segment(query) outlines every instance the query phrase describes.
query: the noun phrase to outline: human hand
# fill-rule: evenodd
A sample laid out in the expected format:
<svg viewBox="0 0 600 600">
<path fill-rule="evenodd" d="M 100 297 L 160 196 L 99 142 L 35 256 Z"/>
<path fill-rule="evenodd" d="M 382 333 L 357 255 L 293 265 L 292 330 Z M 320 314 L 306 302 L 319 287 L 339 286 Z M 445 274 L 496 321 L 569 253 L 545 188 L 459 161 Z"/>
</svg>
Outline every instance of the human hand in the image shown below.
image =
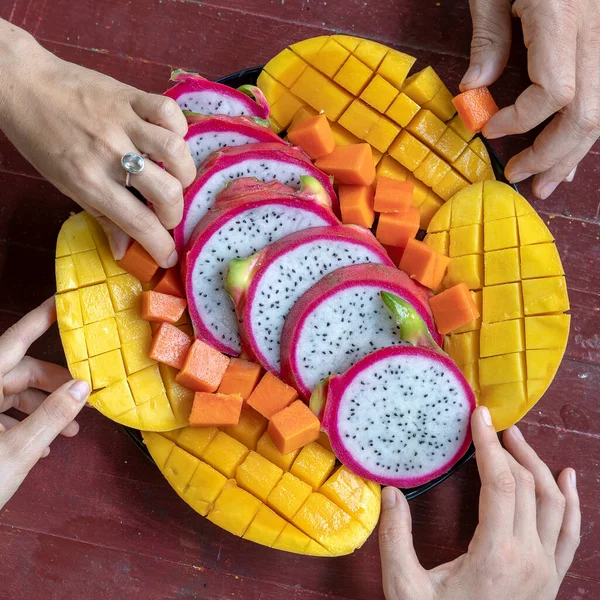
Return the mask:
<svg viewBox="0 0 600 600">
<path fill-rule="evenodd" d="M 528 49 L 528 73 L 532 83 L 517 99 L 514 104 L 502 109 L 491 118 L 482 132 L 489 139 L 527 132 L 555 115 L 530 147 L 513 157 L 506 166 L 506 177 L 514 184 L 534 175 L 533 193 L 545 200 L 563 180 L 572 181 L 578 164 L 600 136 L 600 6 L 597 0 L 516 0 L 512 6 L 510 0 L 470 0 L 473 28 L 470 66 L 461 83 L 461 90 L 488 86 L 498 79 L 507 62 L 511 44 L 511 14 L 521 19 L 525 44 Z"/>
<path fill-rule="evenodd" d="M 39 459 L 48 455 L 50 444 L 59 433 L 69 438 L 77 434 L 79 426 L 74 419 L 86 402 L 90 391 L 87 382 L 79 380 L 72 381 L 66 368 L 25 356 L 30 345 L 45 332 L 56 319 L 54 298 L 51 298 L 21 319 L 0 337 L 0 510 L 7 503 Z M 4 414 L 10 407 L 30 415 L 21 422 Z M 48 397 L 44 392 L 52 392 Z"/>
<path fill-rule="evenodd" d="M 42 175 L 96 218 L 106 231 L 115 258 L 122 258 L 128 246 L 129 235 L 138 240 L 163 267 L 175 266 L 177 259 L 173 239 L 167 231 L 180 223 L 183 211 L 183 191 L 195 178 L 196 168 L 183 137 L 187 131 L 186 119 L 174 100 L 158 95 L 145 93 L 102 74 L 61 60 L 38 45 L 32 37 L 0 19 L 0 38 L 5 37 L 4 45 L 0 45 L 0 127 L 16 147 Z M 144 205 L 125 186 L 125 173 L 120 164 L 121 157 L 129 151 L 148 155 L 143 173 L 131 177 L 131 184 L 153 205 L 154 211 Z"/>
<path fill-rule="evenodd" d="M 467 552 L 453 561 L 428 571 L 421 566 L 414 550 L 409 506 L 402 493 L 390 486 L 382 491 L 382 513 L 379 533 L 384 592 L 387 600 L 530 600 L 553 600 L 572 561 L 579 543 L 581 518 L 574 470 L 566 469 L 558 476 L 558 486 L 550 471 L 524 439 L 514 425 L 503 434 L 506 451 L 500 444 L 486 407 L 478 407 L 472 416 L 472 431 L 481 483 L 479 523 Z"/>
</svg>

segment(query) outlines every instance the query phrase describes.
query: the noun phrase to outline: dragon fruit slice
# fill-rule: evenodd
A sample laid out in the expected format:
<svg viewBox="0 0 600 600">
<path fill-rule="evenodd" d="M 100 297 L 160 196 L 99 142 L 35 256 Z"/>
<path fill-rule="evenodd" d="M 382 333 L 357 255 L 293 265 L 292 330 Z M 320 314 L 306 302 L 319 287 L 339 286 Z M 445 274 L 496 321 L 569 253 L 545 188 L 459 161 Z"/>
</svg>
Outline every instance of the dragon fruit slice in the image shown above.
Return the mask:
<svg viewBox="0 0 600 600">
<path fill-rule="evenodd" d="M 257 122 L 257 120 L 245 117 L 231 117 L 222 115 L 214 116 L 188 116 L 188 132 L 185 138 L 197 168 L 214 152 L 227 147 L 232 147 L 255 143 L 277 143 L 286 144 L 274 132 Z"/>
<path fill-rule="evenodd" d="M 404 311 L 412 314 L 419 330 L 415 338 L 431 342 L 431 347 L 397 346 L 381 349 L 362 359 L 342 375 L 331 377 L 325 385 L 317 388 L 315 405 L 322 402 L 325 387 L 326 399 L 322 419 L 322 428 L 328 435 L 333 449 L 340 461 L 358 475 L 381 484 L 409 488 L 424 484 L 443 474 L 465 454 L 471 442 L 470 418 L 476 404 L 473 392 L 455 363 L 441 351 L 436 351 L 424 323 L 408 304 L 404 304 Z"/>
<path fill-rule="evenodd" d="M 226 287 L 235 302 L 242 347 L 246 354 L 276 374 L 280 374 L 280 341 L 284 320 L 298 299 L 318 281 L 330 272 L 345 266 L 370 262 L 393 266 L 385 251 L 369 231 L 355 226 L 341 225 L 336 227 L 314 228 L 291 234 L 245 260 L 235 259 L 230 264 Z"/>
<path fill-rule="evenodd" d="M 319 181 L 335 204 L 333 208 L 337 210 L 337 199 L 329 178 L 314 166 L 305 153 L 299 149 L 277 143 L 258 143 L 249 145 L 223 149 L 215 153 L 204 163 L 195 180 L 187 190 L 184 197 L 184 211 L 182 220 L 174 231 L 175 242 L 180 254 L 198 223 L 214 203 L 217 194 L 230 182 L 241 177 L 254 177 L 263 182 L 276 180 L 298 190 L 301 184 L 300 177 L 304 175 L 313 177 Z"/>
<path fill-rule="evenodd" d="M 239 88 L 237 90 L 226 85 L 210 81 L 196 74 L 179 70 L 172 72 L 171 79 L 177 83 L 163 94 L 176 101 L 182 110 L 204 115 L 211 115 L 222 114 L 232 116 L 252 116 L 267 120 L 270 111 L 268 103 L 260 89 L 255 86 L 246 85 Z"/>
<path fill-rule="evenodd" d="M 380 295 L 382 290 L 396 294 L 409 302 L 423 319 L 432 335 L 441 343 L 441 337 L 436 330 L 428 303 L 429 292 L 397 268 L 376 264 L 362 264 L 341 268 L 323 278 L 311 288 L 297 301 L 286 318 L 281 337 L 281 376 L 307 400 L 318 383 L 330 375 L 343 373 L 360 359 L 378 349 L 405 343 L 400 337 L 400 331 L 395 319 L 383 302 Z"/>
<path fill-rule="evenodd" d="M 329 208 L 327 194 L 319 182 L 310 177 L 302 177 L 302 185 L 299 192 L 276 182 L 265 184 L 243 178 L 235 181 L 218 197 L 212 209 L 197 226 L 184 263 L 186 272 L 184 278 L 190 314 L 197 336 L 223 353 L 237 356 L 240 352 L 240 342 L 234 305 L 223 287 L 224 273 L 231 259 L 248 256 L 291 233 L 313 227 L 320 227 L 340 224 Z"/>
</svg>

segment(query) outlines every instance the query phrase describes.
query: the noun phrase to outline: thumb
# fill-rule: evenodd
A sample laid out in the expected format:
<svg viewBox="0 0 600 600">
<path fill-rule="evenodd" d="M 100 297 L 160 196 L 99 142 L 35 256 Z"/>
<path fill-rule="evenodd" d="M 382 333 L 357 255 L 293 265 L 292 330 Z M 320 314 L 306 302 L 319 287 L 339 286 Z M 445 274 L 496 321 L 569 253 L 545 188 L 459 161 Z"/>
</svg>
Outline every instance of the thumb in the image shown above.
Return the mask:
<svg viewBox="0 0 600 600">
<path fill-rule="evenodd" d="M 107 237 L 111 251 L 115 260 L 119 260 L 123 258 L 130 244 L 131 240 L 130 236 L 122 230 L 119 226 L 103 215 L 100 215 L 95 218 L 99 222 Z"/>
<path fill-rule="evenodd" d="M 418 559 L 413 545 L 411 516 L 407 500 L 400 491 L 392 487 L 387 487 L 382 490 L 382 509 L 379 527 L 379 542 L 381 558 L 384 591 L 387 598 L 413 598 L 408 594 L 409 590 L 422 589 L 419 582 L 426 574 Z"/>
<path fill-rule="evenodd" d="M 498 79 L 507 63 L 510 51 L 512 31 L 511 16 L 511 0 L 470 0 L 470 7 L 473 25 L 473 35 L 471 45 L 470 65 L 459 86 L 462 91 L 490 85 Z"/>
</svg>

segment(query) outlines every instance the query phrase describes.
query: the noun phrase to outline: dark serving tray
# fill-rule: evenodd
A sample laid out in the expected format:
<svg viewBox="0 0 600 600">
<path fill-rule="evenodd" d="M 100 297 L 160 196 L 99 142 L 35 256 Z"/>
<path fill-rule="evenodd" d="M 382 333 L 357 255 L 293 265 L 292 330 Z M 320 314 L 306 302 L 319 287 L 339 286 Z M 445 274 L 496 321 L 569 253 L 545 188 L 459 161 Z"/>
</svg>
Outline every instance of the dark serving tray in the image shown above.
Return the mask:
<svg viewBox="0 0 600 600">
<path fill-rule="evenodd" d="M 406 490 L 402 490 L 408 500 L 415 498 L 440 484 L 473 458 L 475 454 L 475 449 L 472 444 L 463 457 L 444 474 L 429 482 L 420 486 Z M 255 85 L 258 77 L 263 67 L 255 67 L 246 69 L 219 79 L 218 82 L 236 88 L 248 84 Z M 504 176 L 504 166 L 495 152 L 488 144 L 486 139 L 481 137 L 490 155 L 492 165 L 496 178 L 500 181 L 508 183 Z M 122 426 L 126 434 L 151 461 L 153 461 L 141 437 L 141 433 L 137 430 Z M 517 191 L 516 185 L 511 186 Z"/>
</svg>

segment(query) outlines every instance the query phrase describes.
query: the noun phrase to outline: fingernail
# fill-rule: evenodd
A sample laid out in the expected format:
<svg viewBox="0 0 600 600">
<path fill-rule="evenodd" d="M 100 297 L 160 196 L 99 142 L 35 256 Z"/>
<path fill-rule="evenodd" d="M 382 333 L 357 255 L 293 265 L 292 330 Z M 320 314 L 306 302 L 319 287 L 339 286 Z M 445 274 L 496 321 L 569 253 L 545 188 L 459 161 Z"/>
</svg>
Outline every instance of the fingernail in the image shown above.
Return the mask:
<svg viewBox="0 0 600 600">
<path fill-rule="evenodd" d="M 521 441 L 525 441 L 521 431 L 520 430 L 517 426 L 512 426 L 511 429 L 514 436 L 515 437 L 519 440 Z"/>
<path fill-rule="evenodd" d="M 396 504 L 396 492 L 395 488 L 391 487 L 385 487 L 382 491 L 382 509 L 389 509 L 393 508 Z"/>
<path fill-rule="evenodd" d="M 492 426 L 492 422 L 491 415 L 487 407 L 483 406 L 481 409 L 481 417 L 486 426 Z"/>
<path fill-rule="evenodd" d="M 577 167 L 575 167 L 567 177 L 564 181 L 571 182 L 575 179 L 574 178 L 577 170 Z"/>
<path fill-rule="evenodd" d="M 526 179 L 533 176 L 533 174 L 529 173 L 518 173 L 514 175 L 513 175 L 508 178 L 511 183 L 517 183 L 521 182 Z"/>
<path fill-rule="evenodd" d="M 577 478 L 575 469 L 570 471 L 569 479 L 571 484 L 573 488 L 576 488 L 577 486 Z"/>
<path fill-rule="evenodd" d="M 68 389 L 69 392 L 77 401 L 82 402 L 88 398 L 90 391 L 90 386 L 86 381 L 82 380 L 76 380 Z"/>
<path fill-rule="evenodd" d="M 176 265 L 178 261 L 178 255 L 176 250 L 174 250 L 167 260 L 167 268 L 170 268 Z"/>
<path fill-rule="evenodd" d="M 539 191 L 539 196 L 541 199 L 545 199 L 551 195 L 554 191 L 558 185 L 558 183 L 552 182 L 551 182 L 542 186 Z"/>
<path fill-rule="evenodd" d="M 41 456 L 42 458 L 46 458 L 50 453 L 50 449 L 48 446 L 43 452 Z"/>
<path fill-rule="evenodd" d="M 481 68 L 476 65 L 469 68 L 463 77 L 460 84 L 462 86 L 466 86 L 475 81 L 480 77 L 481 73 Z"/>
</svg>

